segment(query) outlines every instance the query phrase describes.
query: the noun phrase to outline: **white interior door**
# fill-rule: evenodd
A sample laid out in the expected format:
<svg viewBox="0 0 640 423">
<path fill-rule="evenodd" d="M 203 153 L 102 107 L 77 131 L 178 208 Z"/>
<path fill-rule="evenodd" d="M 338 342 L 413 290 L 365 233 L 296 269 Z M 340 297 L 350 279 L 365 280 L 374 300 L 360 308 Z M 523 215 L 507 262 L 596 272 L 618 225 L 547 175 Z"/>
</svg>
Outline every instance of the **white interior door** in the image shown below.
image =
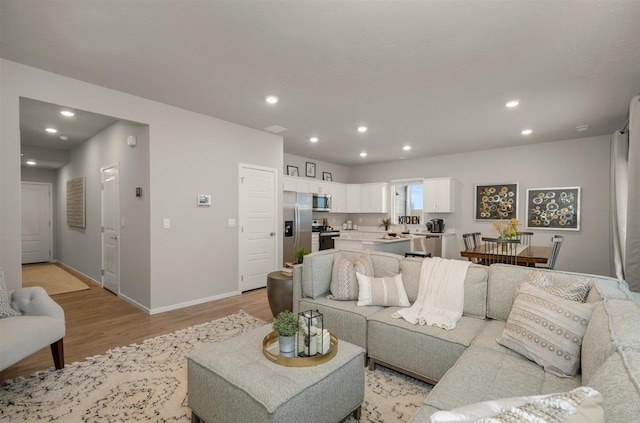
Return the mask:
<svg viewBox="0 0 640 423">
<path fill-rule="evenodd" d="M 277 243 L 276 230 L 276 170 L 252 167 L 248 165 L 240 165 L 240 200 L 239 209 L 240 221 L 239 258 L 240 290 L 245 291 L 266 286 L 267 277 L 268 273 L 275 270 L 277 266 L 276 247 Z"/>
<path fill-rule="evenodd" d="M 22 264 L 44 262 L 51 261 L 52 226 L 51 184 L 25 183 L 21 183 L 21 204 Z"/>
<path fill-rule="evenodd" d="M 120 270 L 119 265 L 119 227 L 119 170 L 117 165 L 101 170 L 102 178 L 102 279 L 103 287 L 116 294 L 119 293 Z"/>
</svg>

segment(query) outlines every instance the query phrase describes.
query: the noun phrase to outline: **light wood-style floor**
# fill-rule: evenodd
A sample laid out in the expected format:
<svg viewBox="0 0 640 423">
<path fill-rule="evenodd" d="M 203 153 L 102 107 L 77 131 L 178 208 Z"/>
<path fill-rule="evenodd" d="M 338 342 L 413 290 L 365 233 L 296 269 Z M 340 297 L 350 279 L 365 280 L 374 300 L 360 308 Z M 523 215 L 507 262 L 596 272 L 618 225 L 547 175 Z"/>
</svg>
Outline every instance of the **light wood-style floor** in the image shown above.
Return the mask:
<svg viewBox="0 0 640 423">
<path fill-rule="evenodd" d="M 83 291 L 56 295 L 51 296 L 65 310 L 66 326 L 66 334 L 64 341 L 65 364 L 69 364 L 76 361 L 82 361 L 87 357 L 104 353 L 109 349 L 134 343 L 139 343 L 144 340 L 236 313 L 241 309 L 258 318 L 268 321 L 273 319 L 269 306 L 265 288 L 248 292 L 241 295 L 188 307 L 151 316 L 92 282 L 87 282 L 91 289 Z M 53 364 L 50 348 L 47 347 L 0 372 L 0 386 L 6 380 L 21 376 L 28 378 L 33 372 L 50 368 Z"/>
</svg>

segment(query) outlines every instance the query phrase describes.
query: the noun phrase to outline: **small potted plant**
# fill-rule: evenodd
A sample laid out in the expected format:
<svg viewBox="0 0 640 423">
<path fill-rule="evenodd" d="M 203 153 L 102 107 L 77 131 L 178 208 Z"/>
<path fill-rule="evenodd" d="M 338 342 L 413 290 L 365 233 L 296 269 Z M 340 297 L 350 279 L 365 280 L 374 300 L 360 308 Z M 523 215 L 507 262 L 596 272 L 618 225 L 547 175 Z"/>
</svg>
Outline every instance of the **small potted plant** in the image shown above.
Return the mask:
<svg viewBox="0 0 640 423">
<path fill-rule="evenodd" d="M 309 250 L 305 248 L 299 248 L 294 250 L 294 255 L 296 259 L 296 264 L 302 264 L 304 256 L 310 254 Z"/>
<path fill-rule="evenodd" d="M 378 226 L 383 227 L 384 227 L 385 231 L 388 231 L 392 224 L 390 216 L 386 218 L 382 219 L 381 224 Z"/>
<path fill-rule="evenodd" d="M 299 321 L 297 316 L 292 312 L 287 310 L 278 314 L 274 319 L 272 326 L 274 331 L 279 337 L 279 347 L 281 355 L 293 357 L 295 349 L 295 339 L 299 329 Z"/>
</svg>

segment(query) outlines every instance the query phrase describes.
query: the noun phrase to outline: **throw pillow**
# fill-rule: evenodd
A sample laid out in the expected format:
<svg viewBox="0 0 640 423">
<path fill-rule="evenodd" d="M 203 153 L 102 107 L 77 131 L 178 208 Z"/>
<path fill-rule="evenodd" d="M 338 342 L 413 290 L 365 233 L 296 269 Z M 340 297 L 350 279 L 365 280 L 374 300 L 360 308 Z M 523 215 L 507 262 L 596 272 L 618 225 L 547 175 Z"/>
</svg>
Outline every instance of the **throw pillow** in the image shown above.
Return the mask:
<svg viewBox="0 0 640 423">
<path fill-rule="evenodd" d="M 584 422 L 594 423 L 600 421 L 604 422 L 604 417 L 602 407 L 602 396 L 596 391 L 590 388 L 584 387 L 579 387 L 567 393 L 539 395 L 536 396 L 504 398 L 475 403 L 456 408 L 449 411 L 438 411 L 432 414 L 429 419 L 429 423 L 469 422 L 481 419 L 487 419 L 479 421 L 495 422 L 490 419 L 504 411 L 519 408 L 528 404 L 547 399 L 560 399 L 567 395 L 570 398 L 579 399 L 580 403 L 575 409 L 575 414 L 571 415 L 565 422 L 567 423 L 581 421 L 574 419 L 582 418 Z M 590 420 L 587 416 L 591 416 Z M 497 422 L 501 420 L 494 420 Z"/>
<path fill-rule="evenodd" d="M 343 301 L 358 300 L 358 283 L 356 277 L 356 272 L 370 276 L 374 276 L 373 265 L 370 257 L 367 253 L 362 255 L 353 263 L 341 253 L 336 253 L 333 264 L 330 288 L 331 294 L 328 298 Z"/>
<path fill-rule="evenodd" d="M 0 318 L 15 316 L 19 316 L 21 314 L 12 308 L 11 309 L 10 300 L 4 279 L 3 271 L 0 267 Z"/>
<path fill-rule="evenodd" d="M 583 337 L 594 308 L 593 304 L 580 303 L 557 297 L 529 284 L 525 283 L 519 289 L 501 337 L 497 339 L 498 343 L 518 353 L 542 366 L 547 371 L 561 377 L 575 376 L 580 363 L 580 352 Z"/>
<path fill-rule="evenodd" d="M 520 406 L 503 409 L 499 414 L 477 420 L 473 423 L 543 423 L 547 422 L 580 423 L 605 423 L 604 411 L 602 407 L 603 399 L 600 393 L 588 387 L 583 386 L 566 393 L 554 394 L 530 401 Z"/>
<path fill-rule="evenodd" d="M 410 304 L 404 286 L 401 273 L 391 277 L 376 278 L 364 275 L 356 271 L 359 288 L 359 292 L 357 306 L 368 306 L 372 305 L 379 306 L 395 306 L 408 307 Z"/>
<path fill-rule="evenodd" d="M 542 272 L 537 271 L 529 274 L 522 280 L 521 285 L 524 283 L 528 283 L 539 288 L 544 291 L 561 298 L 584 303 L 588 295 L 593 282 L 592 280 L 586 277 L 579 278 L 575 280 L 561 284 L 554 284 L 547 280 Z"/>
</svg>

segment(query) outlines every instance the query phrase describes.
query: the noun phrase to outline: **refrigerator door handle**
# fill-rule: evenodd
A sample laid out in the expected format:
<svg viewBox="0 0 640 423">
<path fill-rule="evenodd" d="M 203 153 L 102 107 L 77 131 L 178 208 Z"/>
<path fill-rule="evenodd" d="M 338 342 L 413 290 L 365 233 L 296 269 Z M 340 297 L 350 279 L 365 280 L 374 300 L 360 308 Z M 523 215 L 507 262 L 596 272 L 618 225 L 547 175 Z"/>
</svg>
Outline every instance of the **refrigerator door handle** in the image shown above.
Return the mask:
<svg viewBox="0 0 640 423">
<path fill-rule="evenodd" d="M 299 249 L 300 227 L 300 223 L 299 206 L 295 204 L 294 209 L 294 252 L 298 247 Z"/>
</svg>

